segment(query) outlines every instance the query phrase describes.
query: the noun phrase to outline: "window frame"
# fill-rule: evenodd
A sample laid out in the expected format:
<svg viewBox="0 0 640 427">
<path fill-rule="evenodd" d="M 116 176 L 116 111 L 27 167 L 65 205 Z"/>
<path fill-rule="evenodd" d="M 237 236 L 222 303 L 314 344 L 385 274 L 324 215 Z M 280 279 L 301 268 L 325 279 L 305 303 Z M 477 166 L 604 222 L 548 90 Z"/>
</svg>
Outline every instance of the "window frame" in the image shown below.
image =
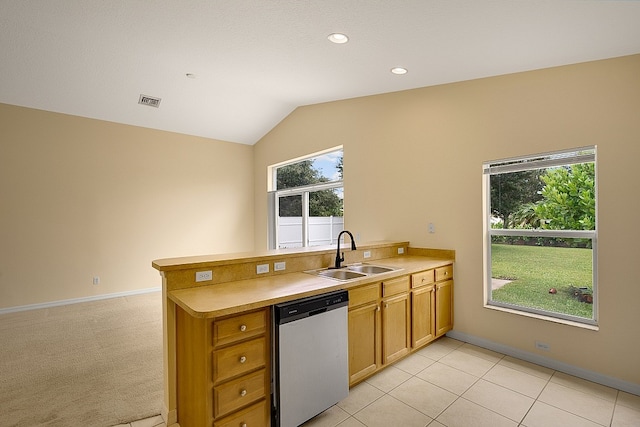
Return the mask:
<svg viewBox="0 0 640 427">
<path fill-rule="evenodd" d="M 323 156 L 332 153 L 341 152 L 344 159 L 344 153 L 343 146 L 338 146 L 269 166 L 268 171 L 269 178 L 268 183 L 268 237 L 267 241 L 269 249 L 278 249 L 279 235 L 279 228 L 278 224 L 279 212 L 279 201 L 280 197 L 297 196 L 302 196 L 302 247 L 310 247 L 309 242 L 309 202 L 311 193 L 328 190 L 342 189 L 344 195 L 344 179 L 300 186 L 277 190 L 277 170 L 282 167 L 298 163 Z"/>
<path fill-rule="evenodd" d="M 483 215 L 484 243 L 483 247 L 484 289 L 484 308 L 502 309 L 515 314 L 538 317 L 548 320 L 586 327 L 598 327 L 598 295 L 597 270 L 598 210 L 597 145 L 579 148 L 485 162 L 483 164 Z M 521 306 L 492 300 L 492 236 L 568 238 L 591 239 L 592 261 L 592 290 L 593 302 L 591 319 L 530 307 Z M 492 214 L 491 209 L 491 189 L 490 180 L 491 176 L 506 173 L 543 169 L 591 162 L 594 163 L 595 176 L 594 185 L 595 211 L 595 230 L 515 229 L 500 229 L 491 227 Z M 588 155 L 584 152 L 593 152 Z"/>
</svg>

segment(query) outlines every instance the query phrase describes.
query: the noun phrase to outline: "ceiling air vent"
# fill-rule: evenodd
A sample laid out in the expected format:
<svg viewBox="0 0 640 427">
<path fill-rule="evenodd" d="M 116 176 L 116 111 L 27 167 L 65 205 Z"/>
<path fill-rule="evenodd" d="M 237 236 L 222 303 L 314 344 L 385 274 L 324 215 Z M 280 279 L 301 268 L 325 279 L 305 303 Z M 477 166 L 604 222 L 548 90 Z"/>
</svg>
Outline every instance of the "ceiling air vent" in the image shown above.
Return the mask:
<svg viewBox="0 0 640 427">
<path fill-rule="evenodd" d="M 158 108 L 160 103 L 161 99 L 141 94 L 139 98 L 139 104 L 153 107 Z"/>
</svg>

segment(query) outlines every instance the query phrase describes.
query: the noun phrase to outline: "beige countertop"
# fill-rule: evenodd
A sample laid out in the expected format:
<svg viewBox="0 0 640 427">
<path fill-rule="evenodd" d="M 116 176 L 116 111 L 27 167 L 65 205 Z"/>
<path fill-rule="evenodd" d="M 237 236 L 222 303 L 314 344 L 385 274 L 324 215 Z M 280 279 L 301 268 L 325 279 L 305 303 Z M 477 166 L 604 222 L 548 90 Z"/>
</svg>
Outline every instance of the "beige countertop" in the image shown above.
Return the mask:
<svg viewBox="0 0 640 427">
<path fill-rule="evenodd" d="M 452 264 L 454 259 L 447 259 L 407 255 L 376 260 L 369 263 L 399 269 L 391 272 L 373 275 L 344 282 L 318 276 L 302 272 L 297 272 L 261 278 L 256 278 L 176 290 L 168 292 L 168 297 L 193 317 L 204 318 L 210 318 L 268 306 L 278 303 L 341 289 L 348 289 L 365 284 Z"/>
</svg>

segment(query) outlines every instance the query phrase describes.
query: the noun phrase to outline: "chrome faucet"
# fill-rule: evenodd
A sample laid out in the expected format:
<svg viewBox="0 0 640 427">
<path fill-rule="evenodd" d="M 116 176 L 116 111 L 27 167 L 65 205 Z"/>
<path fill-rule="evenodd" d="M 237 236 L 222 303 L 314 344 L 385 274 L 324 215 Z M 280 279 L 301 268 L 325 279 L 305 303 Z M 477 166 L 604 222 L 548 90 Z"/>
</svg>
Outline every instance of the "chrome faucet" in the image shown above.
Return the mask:
<svg viewBox="0 0 640 427">
<path fill-rule="evenodd" d="M 342 234 L 346 233 L 350 236 L 351 240 L 351 250 L 357 250 L 354 238 L 351 232 L 344 230 L 339 233 L 337 240 L 337 252 L 334 267 L 329 267 L 335 269 L 339 269 L 341 268 L 341 264 L 344 260 L 344 254 L 343 252 L 341 256 L 340 247 L 340 239 L 342 235 Z"/>
</svg>

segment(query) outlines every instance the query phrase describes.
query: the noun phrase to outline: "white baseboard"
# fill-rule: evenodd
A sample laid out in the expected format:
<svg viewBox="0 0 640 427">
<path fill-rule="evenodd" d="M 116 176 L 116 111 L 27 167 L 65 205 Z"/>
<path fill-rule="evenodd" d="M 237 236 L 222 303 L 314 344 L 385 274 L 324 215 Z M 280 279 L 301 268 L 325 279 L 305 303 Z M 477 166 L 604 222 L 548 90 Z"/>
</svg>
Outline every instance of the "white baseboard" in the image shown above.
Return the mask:
<svg viewBox="0 0 640 427">
<path fill-rule="evenodd" d="M 161 415 L 167 427 L 180 427 L 180 426 L 177 421 L 177 410 L 175 409 L 171 411 L 169 411 L 165 404 L 163 404 L 161 410 Z"/>
<path fill-rule="evenodd" d="M 640 384 L 636 384 L 588 370 L 533 353 L 525 351 L 478 337 L 452 330 L 446 334 L 448 337 L 462 341 L 504 354 L 539 365 L 571 375 L 590 381 L 640 396 Z"/>
<path fill-rule="evenodd" d="M 6 308 L 0 309 L 0 315 L 10 313 L 31 310 L 54 307 L 59 306 L 78 303 L 94 301 L 120 297 L 143 294 L 161 291 L 161 287 L 156 287 L 152 288 L 148 288 L 130 291 L 126 291 L 122 292 L 85 297 L 41 303 Z"/>
</svg>

